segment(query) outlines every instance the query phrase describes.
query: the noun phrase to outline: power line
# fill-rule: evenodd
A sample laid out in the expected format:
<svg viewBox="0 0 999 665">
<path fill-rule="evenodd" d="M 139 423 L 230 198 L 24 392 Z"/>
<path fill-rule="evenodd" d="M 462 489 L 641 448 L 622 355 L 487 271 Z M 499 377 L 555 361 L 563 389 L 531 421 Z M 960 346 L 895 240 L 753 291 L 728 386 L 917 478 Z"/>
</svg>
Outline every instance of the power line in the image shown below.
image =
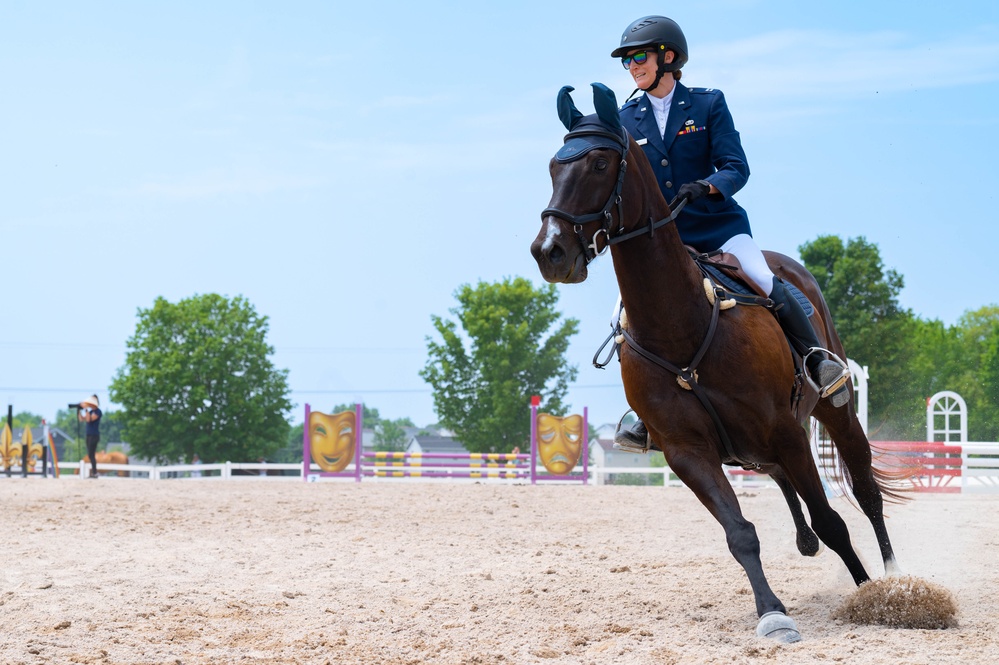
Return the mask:
<svg viewBox="0 0 999 665">
<path fill-rule="evenodd" d="M 373 394 L 403 394 L 432 393 L 431 388 L 405 389 L 374 388 L 372 389 L 291 389 L 291 393 L 302 394 L 356 394 L 360 393 Z M 78 393 L 91 391 L 94 387 L 78 388 L 46 387 L 0 387 L 0 392 L 63 393 Z M 620 388 L 622 384 L 597 384 L 593 385 L 574 385 L 570 388 L 574 390 Z"/>
<path fill-rule="evenodd" d="M 280 352 L 334 353 L 336 352 L 355 353 L 402 353 L 425 352 L 426 348 L 410 347 L 342 347 L 336 346 L 332 347 L 316 346 L 276 346 L 273 351 Z M 30 347 L 41 348 L 83 348 L 94 349 L 99 348 L 121 350 L 126 349 L 124 344 L 72 342 L 46 342 L 24 341 L 0 341 L 0 347 L 17 348 L 26 348 Z"/>
</svg>

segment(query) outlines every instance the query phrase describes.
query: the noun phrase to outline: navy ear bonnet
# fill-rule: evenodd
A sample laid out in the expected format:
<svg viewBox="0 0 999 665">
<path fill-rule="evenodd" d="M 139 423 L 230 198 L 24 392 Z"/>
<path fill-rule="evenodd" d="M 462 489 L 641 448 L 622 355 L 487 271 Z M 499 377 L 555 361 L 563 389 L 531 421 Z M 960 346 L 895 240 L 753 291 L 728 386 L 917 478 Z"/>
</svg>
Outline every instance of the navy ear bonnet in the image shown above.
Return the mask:
<svg viewBox="0 0 999 665">
<path fill-rule="evenodd" d="M 598 115 L 594 114 L 581 118 L 572 130 L 573 134 L 578 131 L 582 134 L 574 137 L 567 136 L 564 144 L 555 155 L 555 159 L 560 162 L 570 162 L 580 158 L 591 150 L 601 148 L 612 149 L 620 153 L 623 147 L 621 138 L 611 135 L 606 126 L 599 120 Z M 590 129 L 600 133 L 590 133 Z"/>
<path fill-rule="evenodd" d="M 593 83 L 595 114 L 584 116 L 576 108 L 570 94 L 575 89 L 570 86 L 565 86 L 558 92 L 557 105 L 559 117 L 568 130 L 563 147 L 555 155 L 556 161 L 565 163 L 577 160 L 593 149 L 605 148 L 614 150 L 623 155 L 627 152 L 628 134 L 621 124 L 615 96 L 611 90 L 601 83 Z"/>
</svg>

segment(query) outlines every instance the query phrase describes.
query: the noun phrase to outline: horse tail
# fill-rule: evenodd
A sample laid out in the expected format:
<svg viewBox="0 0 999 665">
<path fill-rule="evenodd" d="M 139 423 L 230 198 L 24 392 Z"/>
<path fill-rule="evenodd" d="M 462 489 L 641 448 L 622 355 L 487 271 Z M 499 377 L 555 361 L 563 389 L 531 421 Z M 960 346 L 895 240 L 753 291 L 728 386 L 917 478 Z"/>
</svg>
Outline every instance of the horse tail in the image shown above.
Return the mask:
<svg viewBox="0 0 999 665">
<path fill-rule="evenodd" d="M 875 483 L 886 501 L 895 504 L 903 504 L 916 498 L 912 495 L 915 486 L 908 480 L 918 473 L 918 467 L 896 467 L 876 464 L 878 460 L 883 459 L 887 451 L 871 444 L 872 462 L 870 467 Z"/>
<path fill-rule="evenodd" d="M 900 464 L 899 458 L 891 455 L 888 451 L 867 441 L 871 455 L 871 463 L 867 466 L 874 482 L 885 501 L 895 504 L 903 504 L 913 500 L 914 484 L 909 480 L 920 473 L 919 466 Z M 835 456 L 818 454 L 819 462 L 826 478 L 851 502 L 856 506 L 854 495 L 854 480 L 838 443 L 833 437 L 832 448 L 835 452 Z"/>
</svg>

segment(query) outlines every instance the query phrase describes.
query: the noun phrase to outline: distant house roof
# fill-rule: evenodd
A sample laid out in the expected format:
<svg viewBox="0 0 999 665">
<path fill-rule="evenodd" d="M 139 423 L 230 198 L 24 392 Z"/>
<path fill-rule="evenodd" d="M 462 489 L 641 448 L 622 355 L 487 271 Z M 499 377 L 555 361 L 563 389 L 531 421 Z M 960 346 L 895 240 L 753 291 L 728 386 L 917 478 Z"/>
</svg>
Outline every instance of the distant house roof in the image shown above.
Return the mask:
<svg viewBox="0 0 999 665">
<path fill-rule="evenodd" d="M 465 453 L 469 452 L 461 443 L 453 437 L 437 435 L 418 435 L 411 438 L 406 448 L 406 452 Z"/>
<path fill-rule="evenodd" d="M 638 454 L 614 449 L 613 436 L 616 430 L 616 425 L 605 425 L 598 429 L 598 438 L 590 441 L 590 450 L 593 457 L 591 461 L 598 466 L 642 468 L 650 466 L 650 454 Z"/>
</svg>

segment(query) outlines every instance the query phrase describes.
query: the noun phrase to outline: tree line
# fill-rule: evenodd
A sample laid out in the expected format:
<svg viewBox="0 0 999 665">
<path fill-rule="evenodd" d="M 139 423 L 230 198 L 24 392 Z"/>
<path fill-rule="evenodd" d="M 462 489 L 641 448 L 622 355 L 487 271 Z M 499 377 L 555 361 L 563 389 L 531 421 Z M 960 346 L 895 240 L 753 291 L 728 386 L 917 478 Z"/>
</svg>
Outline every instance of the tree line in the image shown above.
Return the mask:
<svg viewBox="0 0 999 665">
<path fill-rule="evenodd" d="M 105 413 L 101 423 L 102 442 L 127 441 L 134 455 L 163 462 L 190 461 L 196 453 L 204 462 L 265 459 L 284 462 L 301 461 L 303 426 L 289 423 L 292 408 L 286 370 L 274 367 L 267 338 L 270 323 L 244 298 L 205 294 L 171 303 L 159 297 L 149 309 L 139 309 L 135 333 L 127 342 L 126 360 L 114 376 L 108 392 L 121 409 Z M 922 440 L 925 433 L 925 398 L 943 389 L 959 392 L 969 405 L 969 437 L 973 440 L 999 440 L 999 306 L 992 304 L 965 313 L 954 326 L 921 318 L 897 302 L 905 279 L 883 264 L 877 246 L 860 237 L 844 241 L 836 236 L 822 236 L 799 247 L 801 258 L 822 289 L 849 358 L 870 369 L 869 422 L 872 439 Z M 579 322 L 558 312 L 558 292 L 554 285 L 536 286 L 519 276 L 493 283 L 463 284 L 456 291 L 452 318 L 431 315 L 435 336 L 427 336 L 427 362 L 419 374 L 431 387 L 439 426 L 452 431 L 471 452 L 507 452 L 530 443 L 525 407 L 532 394 L 541 397 L 541 411 L 565 416 L 565 397 L 579 370 L 565 357 L 571 339 L 578 331 Z M 385 419 L 372 407 L 364 404 L 365 427 L 375 429 L 374 446 L 381 450 L 401 450 L 414 423 L 407 418 Z M 76 433 L 76 412 L 61 410 L 53 423 L 71 436 Z M 40 416 L 20 412 L 14 425 L 40 425 Z M 329 413 L 352 410 L 354 405 L 338 404 Z"/>
<path fill-rule="evenodd" d="M 860 237 L 844 241 L 837 236 L 827 235 L 798 247 L 803 263 L 815 277 L 821 287 L 848 356 L 862 365 L 868 365 L 870 374 L 869 425 L 871 438 L 881 440 L 924 440 L 926 399 L 939 391 L 950 390 L 959 393 L 968 405 L 968 435 L 970 440 L 999 441 L 999 306 L 992 304 L 964 312 L 956 324 L 948 326 L 941 321 L 924 319 L 899 304 L 898 296 L 904 286 L 904 276 L 884 266 L 877 246 Z"/>
</svg>

